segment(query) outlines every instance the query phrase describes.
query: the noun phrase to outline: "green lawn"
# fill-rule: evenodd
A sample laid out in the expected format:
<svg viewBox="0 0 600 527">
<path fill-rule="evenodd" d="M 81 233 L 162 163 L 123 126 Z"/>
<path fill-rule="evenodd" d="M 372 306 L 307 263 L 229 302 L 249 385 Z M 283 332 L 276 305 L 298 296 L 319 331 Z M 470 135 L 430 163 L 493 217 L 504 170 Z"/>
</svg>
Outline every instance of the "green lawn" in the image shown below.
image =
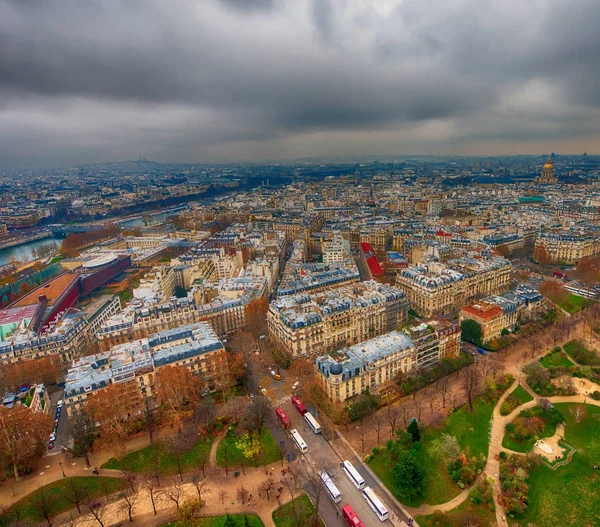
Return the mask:
<svg viewBox="0 0 600 527">
<path fill-rule="evenodd" d="M 540 363 L 546 368 L 561 367 L 570 367 L 574 365 L 565 354 L 561 351 L 559 352 L 552 352 L 546 355 L 540 359 Z"/>
<path fill-rule="evenodd" d="M 162 443 L 156 443 L 147 447 L 130 453 L 119 459 L 112 458 L 102 466 L 104 468 L 122 470 L 126 469 L 136 472 L 151 472 L 154 468 L 154 461 L 158 454 L 160 461 L 160 473 L 163 475 L 173 475 L 178 473 L 177 461 L 176 457 L 169 453 L 167 448 Z M 181 466 L 183 472 L 192 470 L 200 465 L 198 461 L 202 456 L 207 456 L 210 451 L 212 444 L 212 438 L 206 438 L 201 440 L 191 449 L 184 453 L 181 457 Z"/>
<path fill-rule="evenodd" d="M 305 495 L 303 495 L 277 509 L 273 512 L 272 517 L 276 527 L 296 527 L 297 523 L 295 518 L 301 518 L 303 521 L 302 525 L 312 525 L 311 519 L 315 513 L 315 508 L 309 498 Z M 321 527 L 325 527 L 324 523 L 321 520 L 319 523 Z"/>
<path fill-rule="evenodd" d="M 475 525 L 478 527 L 491 527 L 496 525 L 495 510 L 491 507 L 480 505 L 476 505 L 468 499 L 456 508 L 446 513 L 436 512 L 430 515 L 415 518 L 417 522 L 421 527 L 463 527 L 466 525 Z"/>
<path fill-rule="evenodd" d="M 228 433 L 220 442 L 217 449 L 217 464 L 220 468 L 225 466 L 225 460 L 224 451 L 228 446 L 231 450 L 231 453 L 228 464 L 229 468 L 238 467 L 243 463 L 247 466 L 251 466 L 255 464 L 258 466 L 265 465 L 277 462 L 281 460 L 281 452 L 279 446 L 268 429 L 264 426 L 261 435 L 261 443 L 262 445 L 261 452 L 257 458 L 248 460 L 243 456 L 242 451 L 237 448 L 236 443 L 239 439 L 234 433 Z"/>
<path fill-rule="evenodd" d="M 575 423 L 569 409 L 576 405 L 567 403 L 559 403 L 554 405 L 565 417 L 565 440 L 578 450 L 573 457 L 572 462 L 553 471 L 544 465 L 532 472 L 529 481 L 529 507 L 526 513 L 516 521 L 522 527 L 532 524 L 537 527 L 554 526 L 600 526 L 600 470 L 594 470 L 593 466 L 599 464 L 600 456 L 600 407 L 586 405 L 587 414 L 579 423 Z"/>
<path fill-rule="evenodd" d="M 43 517 L 36 511 L 38 507 L 36 505 L 37 497 L 45 493 L 47 499 L 50 503 L 51 516 L 57 515 L 76 507 L 69 499 L 69 485 L 73 482 L 79 484 L 80 488 L 86 488 L 89 497 L 97 497 L 116 492 L 121 489 L 122 484 L 121 480 L 117 478 L 96 476 L 84 477 L 80 476 L 59 480 L 43 487 L 30 494 L 16 503 L 0 516 L 0 525 L 7 525 L 11 524 L 9 520 L 12 514 L 17 514 L 21 520 L 38 521 L 45 521 Z"/>
<path fill-rule="evenodd" d="M 192 521 L 187 521 L 185 526 L 194 527 L 223 527 L 226 519 L 226 515 L 221 516 L 210 516 L 196 519 Z M 240 527 L 244 527 L 244 517 L 248 518 L 248 523 L 250 527 L 264 527 L 263 523 L 258 516 L 251 514 L 244 515 L 238 514 L 230 514 L 231 518 L 235 521 L 236 525 Z M 176 522 L 170 522 L 161 525 L 160 527 L 174 527 L 179 524 Z"/>
<path fill-rule="evenodd" d="M 569 294 L 563 301 L 559 303 L 560 307 L 561 307 L 570 313 L 574 313 L 580 311 L 585 307 L 589 306 L 592 302 L 591 300 L 574 294 Z"/>
<path fill-rule="evenodd" d="M 596 352 L 588 349 L 577 340 L 572 340 L 564 345 L 564 350 L 573 360 L 582 365 L 600 365 L 600 355 Z"/>
<path fill-rule="evenodd" d="M 428 454 L 428 446 L 443 433 L 455 436 L 463 449 L 468 452 L 469 456 L 487 455 L 488 449 L 488 431 L 493 409 L 495 403 L 476 399 L 473 405 L 473 413 L 469 413 L 467 405 L 462 406 L 459 410 L 449 416 L 440 430 L 428 427 L 421 430 L 421 443 L 422 447 L 416 454 L 416 459 L 424 470 L 426 475 L 426 486 L 424 494 L 421 498 L 412 501 L 403 499 L 402 502 L 411 507 L 416 507 L 424 503 L 432 505 L 443 503 L 458 495 L 461 490 L 451 478 L 446 467 L 436 461 Z M 382 449 L 381 453 L 373 457 L 369 465 L 389 490 L 398 498 L 392 480 L 392 472 L 393 466 L 386 451 Z"/>
<path fill-rule="evenodd" d="M 515 397 L 518 401 L 520 406 L 521 405 L 533 400 L 533 398 L 529 392 L 521 385 L 519 384 L 511 394 L 511 396 Z"/>
</svg>

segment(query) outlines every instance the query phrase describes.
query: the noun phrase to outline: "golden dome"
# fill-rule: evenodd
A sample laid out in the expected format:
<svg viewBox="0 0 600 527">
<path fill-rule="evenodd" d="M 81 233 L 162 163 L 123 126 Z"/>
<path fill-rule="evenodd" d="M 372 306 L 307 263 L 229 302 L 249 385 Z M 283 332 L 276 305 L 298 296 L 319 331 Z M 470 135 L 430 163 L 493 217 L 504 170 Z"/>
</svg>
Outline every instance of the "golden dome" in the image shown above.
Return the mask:
<svg viewBox="0 0 600 527">
<path fill-rule="evenodd" d="M 553 169 L 553 165 L 550 158 L 548 158 L 543 168 L 546 169 Z"/>
</svg>

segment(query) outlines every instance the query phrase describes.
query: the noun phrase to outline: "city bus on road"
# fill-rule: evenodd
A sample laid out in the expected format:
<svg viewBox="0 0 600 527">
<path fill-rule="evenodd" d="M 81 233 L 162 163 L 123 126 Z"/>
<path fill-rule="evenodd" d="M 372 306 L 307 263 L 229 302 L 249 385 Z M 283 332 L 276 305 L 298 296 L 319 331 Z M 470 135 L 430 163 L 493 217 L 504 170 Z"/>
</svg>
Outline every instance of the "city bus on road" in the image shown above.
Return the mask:
<svg viewBox="0 0 600 527">
<path fill-rule="evenodd" d="M 304 417 L 309 426 L 313 431 L 316 435 L 317 434 L 321 433 L 321 426 L 312 415 L 309 411 L 304 414 Z"/>
<path fill-rule="evenodd" d="M 377 496 L 370 487 L 365 487 L 362 492 L 364 498 L 372 509 L 376 514 L 380 521 L 385 521 L 388 519 L 389 515 L 387 508 L 383 504 Z"/>
<path fill-rule="evenodd" d="M 347 524 L 351 527 L 365 527 L 363 523 L 355 513 L 351 506 L 347 503 L 342 509 L 342 515 Z"/>
<path fill-rule="evenodd" d="M 277 407 L 275 411 L 276 415 L 278 419 L 286 431 L 289 427 L 289 418 L 281 407 Z"/>
<path fill-rule="evenodd" d="M 365 482 L 363 478 L 354 467 L 350 461 L 346 460 L 341 463 L 341 467 L 357 489 L 360 490 L 364 489 L 365 485 Z"/>
<path fill-rule="evenodd" d="M 291 402 L 301 415 L 303 415 L 307 412 L 307 408 L 306 407 L 301 400 L 301 399 L 296 396 L 292 396 L 291 398 Z"/>
<path fill-rule="evenodd" d="M 302 453 L 304 453 L 308 452 L 308 447 L 307 445 L 301 436 L 296 429 L 291 429 L 290 434 L 294 442 L 298 448 Z"/>
<path fill-rule="evenodd" d="M 342 495 L 331 479 L 327 472 L 323 471 L 319 471 L 319 475 L 329 495 L 334 502 L 334 503 L 338 503 L 342 500 Z"/>
</svg>

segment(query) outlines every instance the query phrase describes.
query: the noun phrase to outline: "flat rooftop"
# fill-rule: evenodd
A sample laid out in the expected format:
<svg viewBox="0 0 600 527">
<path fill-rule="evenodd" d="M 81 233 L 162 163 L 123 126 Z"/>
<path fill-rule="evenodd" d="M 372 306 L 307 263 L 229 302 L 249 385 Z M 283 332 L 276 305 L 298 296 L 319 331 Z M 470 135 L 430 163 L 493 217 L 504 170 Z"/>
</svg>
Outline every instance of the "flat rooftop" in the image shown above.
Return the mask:
<svg viewBox="0 0 600 527">
<path fill-rule="evenodd" d="M 38 304 L 39 302 L 39 296 L 44 295 L 46 296 L 48 303 L 47 305 L 51 306 L 70 285 L 79 278 L 78 274 L 67 273 L 57 277 L 30 292 L 15 303 L 12 307 L 20 307 Z"/>
</svg>

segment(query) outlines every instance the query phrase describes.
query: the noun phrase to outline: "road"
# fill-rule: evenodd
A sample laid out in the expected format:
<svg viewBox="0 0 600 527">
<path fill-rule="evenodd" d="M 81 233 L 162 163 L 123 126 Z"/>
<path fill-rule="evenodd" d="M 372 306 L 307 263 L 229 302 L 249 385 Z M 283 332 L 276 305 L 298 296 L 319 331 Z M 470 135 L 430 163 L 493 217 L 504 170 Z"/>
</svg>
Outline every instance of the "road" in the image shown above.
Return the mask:
<svg viewBox="0 0 600 527">
<path fill-rule="evenodd" d="M 342 527 L 346 525 L 339 511 L 345 505 L 349 503 L 366 527 L 373 527 L 382 524 L 364 499 L 361 492 L 357 490 L 340 466 L 342 460 L 323 435 L 314 433 L 303 418 L 292 405 L 289 396 L 278 399 L 275 403 L 283 408 L 290 420 L 290 427 L 298 430 L 308 447 L 308 452 L 303 455 L 298 453 L 301 464 L 303 458 L 330 474 L 334 483 L 342 494 L 342 501 L 335 505 L 325 492 L 320 503 L 319 510 L 328 527 L 337 526 Z M 391 524 L 397 526 L 408 519 L 394 504 L 389 502 L 379 485 L 364 466 L 361 460 L 355 456 L 349 459 L 364 479 L 367 486 L 370 486 L 389 510 Z"/>
<path fill-rule="evenodd" d="M 69 438 L 68 429 L 68 416 L 65 408 L 63 406 L 57 429 L 56 439 L 54 443 L 54 448 L 47 451 L 47 455 L 51 456 L 63 453 L 62 449 L 68 445 Z M 56 415 L 56 405 L 59 400 L 62 399 L 63 393 L 63 389 L 50 394 L 50 399 L 52 404 L 51 415 L 54 419 Z"/>
</svg>

